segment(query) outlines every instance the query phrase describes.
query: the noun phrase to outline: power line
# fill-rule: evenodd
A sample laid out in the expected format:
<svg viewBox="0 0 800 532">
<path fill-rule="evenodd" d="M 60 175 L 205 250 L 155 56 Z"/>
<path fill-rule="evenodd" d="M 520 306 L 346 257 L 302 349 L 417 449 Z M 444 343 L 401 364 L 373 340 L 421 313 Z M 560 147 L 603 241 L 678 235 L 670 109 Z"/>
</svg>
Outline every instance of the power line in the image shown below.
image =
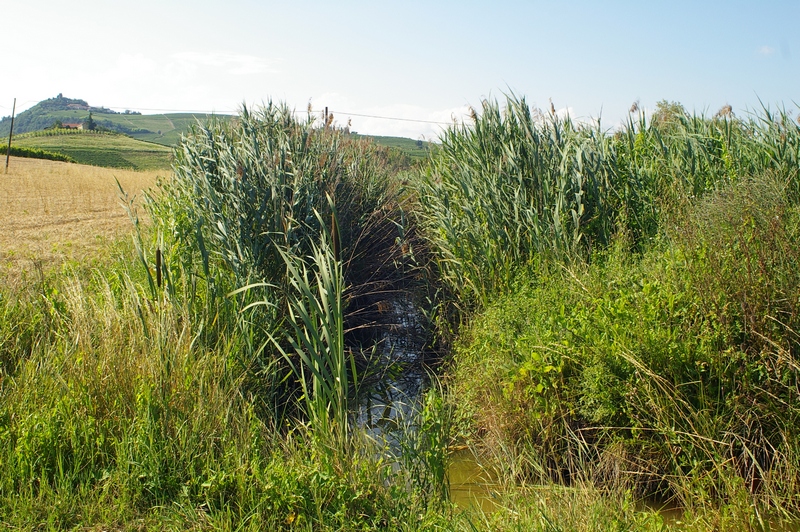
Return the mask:
<svg viewBox="0 0 800 532">
<path fill-rule="evenodd" d="M 328 111 L 335 115 L 340 115 L 387 120 L 430 124 L 446 126 L 452 125 L 452 122 L 444 122 L 420 119 L 415 119 L 385 116 L 357 113 L 335 110 Z M 133 107 L 108 106 L 107 109 L 116 110 L 124 110 L 147 111 L 166 113 L 185 113 L 214 114 L 221 111 L 213 111 L 195 109 L 189 110 Z M 222 112 L 234 113 L 237 111 L 226 110 Z M 295 114 L 304 112 L 295 110 Z"/>
<path fill-rule="evenodd" d="M 29 103 L 38 103 L 37 101 L 31 100 L 27 100 L 29 101 L 21 102 L 20 105 L 22 107 L 28 104 Z M 13 109 L 6 106 L 0 105 L 0 108 L 7 109 Z"/>
<path fill-rule="evenodd" d="M 416 119 L 412 119 L 396 117 L 390 117 L 373 115 L 354 113 L 339 111 L 332 110 L 331 113 L 349 116 L 354 116 L 387 120 L 400 121 L 434 124 L 448 126 L 453 124 L 450 122 L 441 122 L 428 120 Z"/>
<path fill-rule="evenodd" d="M 129 107 L 111 106 L 107 106 L 106 109 L 115 110 L 145 111 L 150 111 L 162 113 L 188 113 L 207 114 L 207 115 L 220 113 L 220 111 L 214 110 L 209 111 L 205 110 L 191 109 L 193 110 L 169 109 L 148 108 L 138 107 Z M 221 112 L 230 113 L 234 113 L 237 111 L 228 110 L 224 110 Z"/>
<path fill-rule="evenodd" d="M 111 106 L 104 106 L 104 108 L 112 110 L 124 110 L 141 112 L 142 111 L 160 113 L 192 113 L 208 115 L 219 114 L 234 114 L 238 111 L 225 109 L 221 110 L 178 109 L 153 108 L 137 107 Z M 396 117 L 332 110 L 331 114 L 342 116 L 378 119 L 383 120 L 406 122 L 430 124 L 444 126 L 450 126 L 453 122 L 445 122 L 430 120 Z M 303 112 L 295 110 L 295 114 Z M 0 106 L 0 108 L 7 109 L 5 106 Z"/>
<path fill-rule="evenodd" d="M 335 114 L 349 116 L 357 116 L 361 118 L 376 118 L 382 120 L 392 120 L 402 122 L 415 122 L 423 124 L 435 124 L 441 126 L 449 126 L 452 122 L 438 122 L 434 120 L 423 120 L 412 118 L 403 118 L 392 116 L 386 116 L 370 115 L 359 113 L 350 113 L 346 111 L 330 110 L 330 113 Z M 195 109 L 156 109 L 144 107 L 106 107 L 106 109 L 111 109 L 116 110 L 121 109 L 134 111 L 154 111 L 162 113 L 192 113 L 213 114 L 218 111 L 210 111 Z M 293 111 L 296 113 L 301 113 L 304 111 Z"/>
</svg>

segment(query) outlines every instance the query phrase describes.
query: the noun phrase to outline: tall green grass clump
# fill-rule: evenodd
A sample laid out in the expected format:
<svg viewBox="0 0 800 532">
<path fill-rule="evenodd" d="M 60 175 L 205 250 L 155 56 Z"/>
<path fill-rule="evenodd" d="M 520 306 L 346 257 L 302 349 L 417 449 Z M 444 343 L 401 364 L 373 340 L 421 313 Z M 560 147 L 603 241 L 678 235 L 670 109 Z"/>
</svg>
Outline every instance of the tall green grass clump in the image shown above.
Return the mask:
<svg viewBox="0 0 800 532">
<path fill-rule="evenodd" d="M 346 347 L 337 339 L 345 330 L 358 331 L 369 327 L 376 303 L 404 277 L 403 264 L 409 263 L 407 216 L 403 215 L 399 190 L 380 150 L 366 142 L 353 140 L 326 124 L 318 128 L 312 115 L 299 121 L 288 107 L 270 103 L 255 111 L 244 108 L 237 120 L 198 125 L 176 150 L 175 175 L 150 197 L 148 211 L 155 224 L 156 242 L 141 256 L 148 265 L 154 264 L 153 246 L 163 249 L 165 290 L 169 295 L 189 302 L 198 335 L 211 345 L 219 338 L 233 334 L 243 343 L 236 362 L 251 371 L 253 388 L 276 417 L 288 407 L 287 395 L 300 390 L 284 379 L 287 371 L 306 356 L 327 359 L 330 349 L 343 352 Z M 362 367 L 368 363 L 362 354 L 370 351 L 354 332 L 349 345 Z M 304 336 L 325 330 L 325 346 Z M 331 385 L 351 388 L 343 393 L 352 394 L 352 375 Z M 332 304 L 316 314 L 306 305 Z M 324 272 L 330 285 L 317 285 L 315 279 Z M 301 381 L 315 372 L 309 365 Z"/>
<path fill-rule="evenodd" d="M 371 335 L 352 333 L 367 330 L 377 307 L 409 277 L 413 228 L 406 224 L 398 191 L 378 149 L 309 120 L 296 121 L 287 107 L 269 105 L 254 113 L 244 110 L 236 122 L 199 125 L 179 146 L 174 174 L 147 195 L 147 217 L 136 215 L 132 201 L 127 205 L 136 223 L 135 247 L 114 260 L 105 256 L 97 269 L 68 266 L 42 274 L 18 289 L 0 286 L 0 516 L 3 526 L 23 528 L 197 528 L 231 530 L 416 528 L 444 520 L 428 502 L 441 499 L 442 469 L 424 489 L 412 483 L 426 472 L 398 470 L 396 457 L 350 424 L 355 388 L 369 362 L 362 353 L 372 353 Z M 417 461 L 444 450 L 443 438 L 434 438 Z"/>
<path fill-rule="evenodd" d="M 0 520 L 4 527 L 24 529 L 127 528 L 177 529 L 326 530 L 418 527 L 427 522 L 441 523 L 442 518 L 425 508 L 424 497 L 415 492 L 404 472 L 394 470 L 391 461 L 380 459 L 374 446 L 354 435 L 345 451 L 324 438 L 324 428 L 299 423 L 286 431 L 263 413 L 248 384 L 248 374 L 229 362 L 241 347 L 237 338 L 226 338 L 210 350 L 195 336 L 191 308 L 152 300 L 143 271 L 132 261 L 130 249 L 120 261 L 107 261 L 107 272 L 74 266 L 53 272 L 44 271 L 39 282 L 1 287 L 0 310 L 4 360 L 0 381 Z"/>
<path fill-rule="evenodd" d="M 348 406 L 352 388 L 356 385 L 357 372 L 353 355 L 345 346 L 344 337 L 343 281 L 341 265 L 324 239 L 321 246 L 314 246 L 313 254 L 306 260 L 284 253 L 292 293 L 288 300 L 288 322 L 290 326 L 283 338 L 270 337 L 271 342 L 288 363 L 299 382 L 306 412 L 316 433 L 333 434 L 337 445 L 343 446 L 347 440 L 350 414 Z M 287 351 L 283 346 L 288 340 L 291 348 Z M 267 300 L 255 304 L 270 304 Z"/>
<path fill-rule="evenodd" d="M 441 148 L 433 155 L 431 163 L 416 182 L 420 205 L 419 220 L 424 226 L 444 282 L 465 306 L 485 304 L 492 295 L 508 289 L 517 271 L 543 259 L 564 262 L 587 259 L 593 250 L 607 247 L 616 234 L 624 233 L 635 251 L 644 249 L 662 232 L 664 216 L 683 203 L 750 176 L 774 173 L 787 182 L 787 192 L 797 198 L 799 127 L 786 112 L 768 111 L 741 120 L 723 112 L 715 117 L 691 116 L 679 105 L 661 101 L 652 121 L 641 112 L 616 133 L 603 131 L 598 124 L 585 124 L 532 109 L 524 99 L 510 94 L 502 108 L 496 101 L 484 101 L 480 111 L 474 111 L 472 123 L 454 126 L 443 135 Z"/>
<path fill-rule="evenodd" d="M 608 139 L 595 130 L 573 126 L 572 121 L 543 116 L 530 108 L 524 100 L 510 97 L 504 110 L 495 102 L 485 101 L 481 113 L 474 112 L 472 124 L 451 128 L 441 137 L 442 144 L 418 184 L 421 222 L 426 229 L 444 281 L 465 304 L 480 301 L 508 284 L 518 266 L 530 263 L 537 254 L 550 254 L 560 257 L 571 257 L 584 245 L 585 225 L 595 221 L 597 238 L 608 239 L 614 228 L 614 220 L 606 212 L 605 194 L 614 177 L 596 164 Z"/>
<path fill-rule="evenodd" d="M 512 97 L 504 111 L 489 103 L 473 126 L 453 129 L 420 183 L 422 218 L 445 283 L 476 311 L 462 331 L 452 361 L 450 394 L 467 433 L 509 467 L 506 479 L 515 484 L 550 483 L 590 486 L 670 501 L 681 508 L 731 517 L 765 529 L 774 516 L 797 518 L 798 512 L 798 356 L 800 343 L 798 165 L 800 130 L 785 112 L 755 115 L 741 119 L 725 113 L 709 118 L 688 115 L 680 106 L 663 103 L 650 121 L 642 115 L 620 131 L 601 135 L 596 129 L 536 114 Z M 518 171 L 520 158 L 531 162 L 529 171 Z M 527 132 L 520 124 L 529 123 L 539 136 Z M 577 164 L 588 158 L 595 166 Z"/>
</svg>

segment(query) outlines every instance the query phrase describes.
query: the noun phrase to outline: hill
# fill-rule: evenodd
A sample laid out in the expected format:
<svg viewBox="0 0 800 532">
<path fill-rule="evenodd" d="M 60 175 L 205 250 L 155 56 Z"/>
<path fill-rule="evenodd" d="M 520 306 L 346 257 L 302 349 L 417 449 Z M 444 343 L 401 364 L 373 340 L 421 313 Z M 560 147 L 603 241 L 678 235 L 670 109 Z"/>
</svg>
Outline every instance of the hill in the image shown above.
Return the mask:
<svg viewBox="0 0 800 532">
<path fill-rule="evenodd" d="M 51 127 L 56 120 L 69 116 L 70 121 L 81 122 L 87 118 L 90 113 L 114 115 L 119 113 L 106 108 L 90 106 L 85 100 L 66 98 L 59 94 L 54 98 L 46 99 L 17 115 L 14 120 L 14 133 L 23 133 L 41 130 Z M 11 116 L 0 119 L 0 135 L 8 135 L 11 122 Z"/>
<path fill-rule="evenodd" d="M 60 94 L 56 97 L 42 101 L 16 116 L 14 123 L 14 133 L 19 134 L 45 130 L 57 123 L 66 124 L 80 124 L 87 120 L 90 112 L 94 121 L 99 128 L 127 135 L 137 139 L 152 142 L 166 146 L 176 145 L 181 134 L 185 133 L 193 123 L 207 120 L 211 115 L 187 113 L 179 113 L 147 115 L 131 111 L 117 112 L 108 108 L 91 106 L 84 100 L 67 98 Z M 8 135 L 11 123 L 11 116 L 0 119 L 0 137 Z"/>
<path fill-rule="evenodd" d="M 96 166 L 142 170 L 166 169 L 170 167 L 171 149 L 163 145 L 140 141 L 124 135 L 105 132 L 94 132 L 75 130 L 53 130 L 45 132 L 31 132 L 14 138 L 14 145 L 19 147 L 34 148 L 67 155 L 79 163 Z"/>
<path fill-rule="evenodd" d="M 200 113 L 172 113 L 145 115 L 134 111 L 119 112 L 103 107 L 90 106 L 85 100 L 67 98 L 60 93 L 56 97 L 44 100 L 17 115 L 14 122 L 14 136 L 52 128 L 54 124 L 82 124 L 90 115 L 98 128 L 126 135 L 134 139 L 171 147 L 177 145 L 181 135 L 187 133 L 193 124 L 204 122 L 213 117 L 223 120 L 231 119 L 232 115 L 212 115 Z M 114 158 L 107 154 L 98 160 L 97 151 L 110 151 L 106 143 L 94 149 L 88 144 L 89 137 L 79 139 L 62 140 L 30 141 L 35 144 L 21 144 L 54 151 L 56 144 L 71 150 L 86 149 L 93 153 L 74 158 L 87 164 L 96 164 L 100 160 L 116 161 L 112 166 L 131 167 L 119 159 L 129 159 L 126 153 Z M 400 137 L 360 135 L 354 133 L 354 137 L 371 139 L 380 145 L 398 150 L 413 161 L 419 160 L 428 156 L 432 143 Z M 0 138 L 8 136 L 11 123 L 11 116 L 0 119 Z M 73 156 L 67 150 L 61 152 Z"/>
</svg>

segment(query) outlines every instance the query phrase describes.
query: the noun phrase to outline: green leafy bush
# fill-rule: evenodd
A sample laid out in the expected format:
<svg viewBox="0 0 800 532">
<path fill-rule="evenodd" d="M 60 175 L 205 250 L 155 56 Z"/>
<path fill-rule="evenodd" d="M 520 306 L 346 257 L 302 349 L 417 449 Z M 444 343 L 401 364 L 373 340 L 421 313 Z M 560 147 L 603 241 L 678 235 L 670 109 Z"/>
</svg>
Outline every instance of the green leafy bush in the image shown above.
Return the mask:
<svg viewBox="0 0 800 532">
<path fill-rule="evenodd" d="M 7 148 L 6 152 L 13 156 L 42 159 L 55 161 L 75 163 L 76 162 L 73 158 L 63 154 L 51 152 L 40 149 L 11 146 L 10 152 Z"/>
<path fill-rule="evenodd" d="M 628 254 L 625 241 L 592 256 L 592 264 L 542 269 L 521 277 L 514 290 L 500 297 L 476 319 L 455 356 L 455 395 L 466 399 L 462 413 L 487 434 L 488 442 L 512 442 L 537 465 L 527 472 L 536 477 L 568 479 L 583 475 L 600 483 L 619 482 L 645 492 L 678 495 L 685 504 L 730 495 L 737 486 L 751 491 L 775 509 L 800 506 L 797 494 L 798 423 L 800 419 L 797 397 L 800 314 L 800 233 L 800 209 L 787 201 L 786 184 L 771 178 L 743 181 L 687 208 L 661 243 L 639 257 Z"/>
</svg>

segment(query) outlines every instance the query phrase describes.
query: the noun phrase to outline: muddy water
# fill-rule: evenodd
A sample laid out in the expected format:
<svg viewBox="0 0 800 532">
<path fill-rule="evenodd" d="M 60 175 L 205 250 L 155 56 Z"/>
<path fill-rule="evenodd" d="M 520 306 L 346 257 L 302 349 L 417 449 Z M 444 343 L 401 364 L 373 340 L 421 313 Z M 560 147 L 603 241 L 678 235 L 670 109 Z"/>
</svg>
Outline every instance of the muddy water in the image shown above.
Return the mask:
<svg viewBox="0 0 800 532">
<path fill-rule="evenodd" d="M 380 324 L 382 332 L 373 355 L 373 371 L 377 373 L 365 386 L 369 391 L 362 395 L 356 414 L 356 421 L 359 426 L 364 427 L 371 436 L 392 441 L 401 426 L 409 422 L 418 409 L 420 398 L 429 384 L 428 370 L 426 364 L 428 357 L 424 350 L 426 337 L 421 317 L 408 296 L 399 293 L 389 304 L 390 312 L 386 313 L 387 323 Z"/>
<path fill-rule="evenodd" d="M 388 316 L 389 324 L 385 327 L 375 353 L 375 367 L 379 369 L 379 375 L 368 386 L 369 392 L 362 396 L 356 415 L 356 423 L 375 439 L 386 441 L 393 446 L 413 422 L 413 418 L 420 409 L 422 396 L 430 384 L 428 364 L 430 358 L 424 351 L 425 333 L 420 315 L 408 298 L 399 295 L 391 304 L 391 311 Z M 451 500 L 462 508 L 478 507 L 487 512 L 494 511 L 500 486 L 494 474 L 477 459 L 468 448 L 451 449 L 448 469 L 449 489 Z"/>
<path fill-rule="evenodd" d="M 449 484 L 449 489 L 451 501 L 463 509 L 472 508 L 479 508 L 485 512 L 493 512 L 496 508 L 498 494 L 501 487 L 494 473 L 484 464 L 479 461 L 469 449 L 459 449 L 451 453 L 448 470 Z"/>
</svg>

